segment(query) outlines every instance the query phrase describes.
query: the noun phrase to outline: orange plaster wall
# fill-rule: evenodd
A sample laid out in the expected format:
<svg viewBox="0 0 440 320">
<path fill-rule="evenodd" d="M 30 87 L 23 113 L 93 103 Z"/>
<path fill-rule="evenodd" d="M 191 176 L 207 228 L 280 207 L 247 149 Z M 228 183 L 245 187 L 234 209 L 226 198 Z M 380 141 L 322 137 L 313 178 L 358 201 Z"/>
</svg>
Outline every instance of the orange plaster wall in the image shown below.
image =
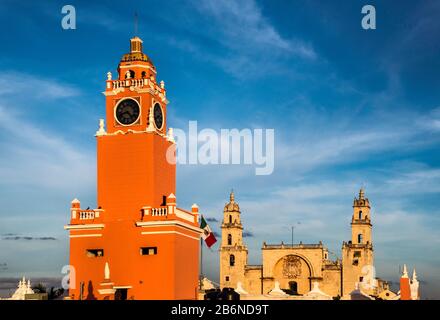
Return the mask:
<svg viewBox="0 0 440 320">
<path fill-rule="evenodd" d="M 75 267 L 77 288 L 70 291 L 70 295 L 74 294 L 77 300 L 79 296 L 79 282 L 85 282 L 83 299 L 101 299 L 98 289 L 103 288 L 105 262 L 109 263 L 110 271 L 110 280 L 117 286 L 133 286 L 128 291 L 128 298 L 139 299 L 195 299 L 198 279 L 199 253 L 199 240 L 192 239 L 179 234 L 172 233 L 158 234 L 141 234 L 141 232 L 170 232 L 175 231 L 197 238 L 197 233 L 185 230 L 180 227 L 167 226 L 143 228 L 134 226 L 130 221 L 106 223 L 105 229 L 96 232 L 102 232 L 103 236 L 99 237 L 71 238 L 71 264 Z M 91 258 L 86 255 L 86 249 L 104 249 L 104 256 Z M 158 247 L 157 255 L 140 255 L 140 247 Z M 91 231 L 83 232 L 76 231 L 75 234 L 91 233 Z M 89 288 L 89 282 L 93 285 Z"/>
<path fill-rule="evenodd" d="M 175 260 L 179 262 L 176 266 L 175 275 L 176 283 L 175 285 L 176 299 L 187 299 L 190 297 L 197 299 L 197 288 L 199 273 L 200 256 L 199 249 L 199 245 L 200 241 L 181 236 L 176 242 Z M 197 237 L 197 235 L 193 233 L 188 233 L 193 237 Z"/>
<path fill-rule="evenodd" d="M 162 205 L 162 197 L 175 192 L 175 165 L 167 163 L 166 152 L 171 143 L 164 141 L 165 139 L 155 134 L 129 134 L 98 137 L 98 205 L 112 212 L 105 216 L 114 219 L 131 217 L 135 219 L 140 219 L 140 211 L 143 206 L 151 206 L 156 207 Z"/>
<path fill-rule="evenodd" d="M 400 293 L 401 297 L 400 300 L 411 300 L 411 296 L 410 287 L 409 278 L 401 278 L 400 281 Z"/>
</svg>

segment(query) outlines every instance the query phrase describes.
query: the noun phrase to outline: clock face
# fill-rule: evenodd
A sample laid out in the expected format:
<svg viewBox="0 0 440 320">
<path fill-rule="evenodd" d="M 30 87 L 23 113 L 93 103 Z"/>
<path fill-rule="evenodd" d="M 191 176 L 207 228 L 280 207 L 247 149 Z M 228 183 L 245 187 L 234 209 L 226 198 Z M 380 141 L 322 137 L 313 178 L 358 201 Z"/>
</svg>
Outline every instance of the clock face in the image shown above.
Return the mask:
<svg viewBox="0 0 440 320">
<path fill-rule="evenodd" d="M 163 125 L 163 112 L 161 107 L 159 103 L 155 103 L 153 113 L 155 125 L 157 129 L 161 129 Z"/>
<path fill-rule="evenodd" d="M 119 123 L 123 125 L 130 125 L 134 123 L 138 120 L 140 113 L 140 109 L 139 105 L 135 100 L 131 99 L 127 99 L 120 101 L 116 109 L 116 118 Z"/>
</svg>

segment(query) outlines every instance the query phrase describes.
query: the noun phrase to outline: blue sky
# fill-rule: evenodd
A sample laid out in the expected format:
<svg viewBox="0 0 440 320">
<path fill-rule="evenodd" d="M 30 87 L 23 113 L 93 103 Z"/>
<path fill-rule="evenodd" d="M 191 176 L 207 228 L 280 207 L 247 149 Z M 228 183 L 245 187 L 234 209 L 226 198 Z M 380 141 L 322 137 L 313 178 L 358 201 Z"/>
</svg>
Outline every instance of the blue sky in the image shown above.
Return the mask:
<svg viewBox="0 0 440 320">
<path fill-rule="evenodd" d="M 177 196 L 179 206 L 188 208 L 196 201 L 206 216 L 221 221 L 223 208 L 232 187 L 240 205 L 245 229 L 253 235 L 245 238 L 250 250 L 250 263 L 259 264 L 261 242 L 290 242 L 290 225 L 295 225 L 295 241 L 314 242 L 323 241 L 339 258 L 342 240 L 349 240 L 352 199 L 363 184 L 373 208 L 375 259 L 379 277 L 396 281 L 400 264 L 417 268 L 424 298 L 440 298 L 440 223 L 438 204 L 440 189 L 439 143 L 440 139 L 440 41 L 440 3 L 436 1 L 367 1 L 377 9 L 377 30 L 367 32 L 361 28 L 361 9 L 366 1 L 149 1 L 86 1 L 2 1 L 0 8 L 1 33 L 0 76 L 0 277 L 36 277 L 61 276 L 60 270 L 68 261 L 68 237 L 62 226 L 68 222 L 70 201 L 77 196 L 84 206 L 95 207 L 95 132 L 104 113 L 104 88 L 107 71 L 115 71 L 121 55 L 128 51 L 129 39 L 133 34 L 133 12 L 139 13 L 139 36 L 144 40 L 144 50 L 157 66 L 159 79 L 165 80 L 169 101 L 168 126 L 186 129 L 190 120 L 197 120 L 199 128 L 275 128 L 275 170 L 271 176 L 256 176 L 252 166 L 226 165 L 178 165 Z M 77 30 L 63 30 L 61 9 L 64 4 L 74 4 L 77 15 Z M 218 279 L 218 255 L 216 246 L 205 254 L 205 272 L 213 279 Z M 8 234 L 32 238 L 7 241 Z M 219 222 L 211 222 L 214 229 L 219 230 Z M 50 236 L 57 240 L 40 240 Z"/>
</svg>

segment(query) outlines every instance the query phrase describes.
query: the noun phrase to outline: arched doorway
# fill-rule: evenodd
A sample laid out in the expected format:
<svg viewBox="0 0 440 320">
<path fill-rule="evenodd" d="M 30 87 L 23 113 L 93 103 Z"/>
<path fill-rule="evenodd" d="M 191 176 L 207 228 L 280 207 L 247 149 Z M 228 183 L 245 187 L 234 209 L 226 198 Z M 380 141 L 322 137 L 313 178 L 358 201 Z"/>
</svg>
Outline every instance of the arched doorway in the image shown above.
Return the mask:
<svg viewBox="0 0 440 320">
<path fill-rule="evenodd" d="M 289 281 L 289 290 L 291 295 L 297 295 L 298 293 L 298 285 L 296 281 Z"/>
<path fill-rule="evenodd" d="M 310 278 L 312 275 L 311 268 L 306 260 L 298 255 L 291 254 L 283 257 L 278 260 L 274 267 L 273 275 L 274 281 L 278 281 L 280 284 L 280 288 L 286 292 L 293 295 L 294 294 L 302 295 L 310 291 Z"/>
</svg>

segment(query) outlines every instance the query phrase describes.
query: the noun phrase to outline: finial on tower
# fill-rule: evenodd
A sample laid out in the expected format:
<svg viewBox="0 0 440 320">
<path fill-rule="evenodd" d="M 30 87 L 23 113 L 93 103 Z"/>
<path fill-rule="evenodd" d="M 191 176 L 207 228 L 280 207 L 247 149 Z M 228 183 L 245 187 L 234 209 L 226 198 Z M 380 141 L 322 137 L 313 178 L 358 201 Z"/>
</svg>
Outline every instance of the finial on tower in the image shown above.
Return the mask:
<svg viewBox="0 0 440 320">
<path fill-rule="evenodd" d="M 412 280 L 413 282 L 417 280 L 417 276 L 415 266 L 414 268 L 412 278 Z"/>
<path fill-rule="evenodd" d="M 363 200 L 364 198 L 364 187 L 362 186 L 359 192 L 359 200 Z"/>
<path fill-rule="evenodd" d="M 108 262 L 105 263 L 104 274 L 104 278 L 105 280 L 109 280 L 110 278 L 110 271 Z"/>
<path fill-rule="evenodd" d="M 151 107 L 149 113 L 149 119 L 147 129 L 146 131 L 149 132 L 154 132 L 155 130 L 154 124 L 153 107 Z"/>
<path fill-rule="evenodd" d="M 106 134 L 105 127 L 104 129 L 105 125 L 104 119 L 100 119 L 99 122 L 99 128 L 97 132 L 96 131 L 96 136 L 101 136 Z M 77 200 L 76 198 L 75 200 Z M 73 201 L 72 202 L 73 204 Z"/>
<path fill-rule="evenodd" d="M 404 264 L 403 269 L 403 273 L 402 278 L 408 278 L 408 274 L 406 264 Z"/>
<path fill-rule="evenodd" d="M 234 191 L 235 190 L 231 189 L 230 196 L 230 201 L 225 205 L 224 210 L 226 212 L 240 212 L 239 206 L 237 202 L 235 202 L 235 198 Z"/>
<path fill-rule="evenodd" d="M 171 142 L 175 143 L 174 135 L 173 130 L 173 128 L 169 128 L 168 131 L 167 140 Z"/>
</svg>

